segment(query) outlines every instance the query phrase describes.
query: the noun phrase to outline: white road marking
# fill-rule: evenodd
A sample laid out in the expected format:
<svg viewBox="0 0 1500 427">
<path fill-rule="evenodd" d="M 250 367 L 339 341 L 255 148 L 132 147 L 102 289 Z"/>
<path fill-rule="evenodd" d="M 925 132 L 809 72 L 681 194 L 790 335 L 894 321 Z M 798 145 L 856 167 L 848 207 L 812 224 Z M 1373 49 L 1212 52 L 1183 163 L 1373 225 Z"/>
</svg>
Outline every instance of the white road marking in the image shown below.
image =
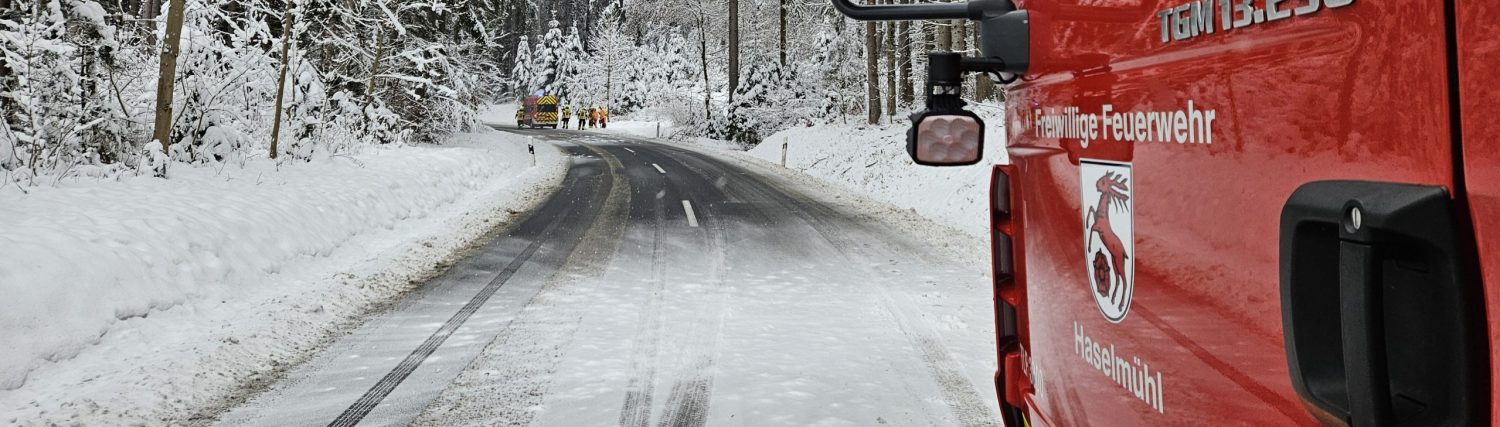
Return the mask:
<svg viewBox="0 0 1500 427">
<path fill-rule="evenodd" d="M 689 224 L 692 227 L 699 227 L 697 219 L 690 201 L 686 200 L 681 200 L 686 213 Z"/>
<path fill-rule="evenodd" d="M 652 165 L 662 174 L 666 174 L 666 171 L 663 169 L 657 164 L 653 163 Z"/>
<path fill-rule="evenodd" d="M 627 151 L 632 152 L 630 153 L 635 154 L 635 151 L 629 148 L 623 148 Z"/>
</svg>

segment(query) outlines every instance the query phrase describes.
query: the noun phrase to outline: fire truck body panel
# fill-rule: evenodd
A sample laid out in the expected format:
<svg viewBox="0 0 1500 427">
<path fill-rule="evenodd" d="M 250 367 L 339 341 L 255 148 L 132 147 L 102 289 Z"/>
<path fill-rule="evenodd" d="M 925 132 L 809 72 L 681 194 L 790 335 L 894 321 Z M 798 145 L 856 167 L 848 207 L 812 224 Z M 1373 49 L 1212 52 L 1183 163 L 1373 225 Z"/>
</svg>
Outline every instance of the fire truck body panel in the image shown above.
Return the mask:
<svg viewBox="0 0 1500 427">
<path fill-rule="evenodd" d="M 559 101 L 556 96 L 548 95 L 534 96 L 522 97 L 522 104 L 524 111 L 522 117 L 518 119 L 518 127 L 541 128 L 547 127 L 557 128 L 559 124 Z"/>
<path fill-rule="evenodd" d="M 523 117 L 518 122 L 519 126 L 531 128 L 536 127 L 536 115 L 539 110 L 539 102 L 542 96 L 527 96 L 522 98 L 522 104 L 524 111 Z"/>
<path fill-rule="evenodd" d="M 1142 0 L 1139 7 L 1078 7 L 1072 1 L 1016 1 L 1031 14 L 1033 70 L 1006 94 L 1010 165 L 1003 167 L 1014 211 L 999 227 L 1016 247 L 1016 290 L 1000 283 L 996 298 L 1020 307 L 1019 349 L 1001 350 L 999 361 L 1006 386 L 1021 393 L 1004 399 L 1027 406 L 1033 423 L 1064 425 L 1317 425 L 1313 411 L 1293 389 L 1285 349 L 1278 270 L 1281 211 L 1298 187 L 1319 180 L 1363 180 L 1458 188 L 1444 3 L 1426 0 L 1322 2 L 1322 9 L 1295 10 L 1310 2 L 1286 0 L 1273 12 L 1263 0 L 1251 1 L 1257 12 L 1233 15 L 1243 26 L 1225 30 L 1219 8 L 1208 12 L 1214 32 L 1180 30 L 1178 8 L 1188 0 Z M 1500 43 L 1485 28 L 1500 19 L 1500 6 L 1470 3 L 1459 8 L 1460 46 L 1473 61 L 1460 63 L 1464 83 L 1462 163 L 1484 265 L 1500 266 L 1500 122 L 1484 117 L 1486 103 L 1500 94 L 1480 79 L 1500 68 Z M 1484 270 L 1486 283 L 1500 283 L 1500 271 Z M 1500 294 L 1488 293 L 1489 307 L 1500 307 Z"/>
<path fill-rule="evenodd" d="M 533 122 L 535 127 L 546 127 L 557 128 L 559 125 L 559 101 L 556 96 L 548 95 L 540 97 L 536 104 L 537 110 L 533 115 Z"/>
<path fill-rule="evenodd" d="M 1500 316 L 1494 312 L 1500 307 L 1500 292 L 1494 288 L 1500 281 L 1500 121 L 1493 118 L 1494 102 L 1500 99 L 1500 87 L 1493 83 L 1495 71 L 1500 69 L 1500 40 L 1494 33 L 1495 22 L 1500 22 L 1500 5 L 1493 2 L 1469 2 L 1455 2 L 1459 101 L 1461 118 L 1463 162 L 1466 189 L 1465 194 L 1470 210 L 1478 252 L 1480 273 L 1486 286 L 1487 319 L 1490 331 L 1500 331 Z M 1500 390 L 1500 346 L 1490 344 L 1490 390 Z M 1500 421 L 1500 405 L 1491 405 L 1491 419 Z"/>
</svg>

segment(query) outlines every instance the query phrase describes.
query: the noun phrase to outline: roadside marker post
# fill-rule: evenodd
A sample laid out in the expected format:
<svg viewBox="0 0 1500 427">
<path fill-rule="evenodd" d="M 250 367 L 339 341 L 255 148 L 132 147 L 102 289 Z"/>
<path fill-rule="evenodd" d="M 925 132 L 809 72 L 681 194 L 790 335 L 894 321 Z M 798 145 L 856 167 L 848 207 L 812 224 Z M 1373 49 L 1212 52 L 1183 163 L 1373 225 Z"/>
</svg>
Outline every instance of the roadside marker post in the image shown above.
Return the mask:
<svg viewBox="0 0 1500 427">
<path fill-rule="evenodd" d="M 535 167 L 536 165 L 536 158 L 534 146 L 535 137 L 528 136 L 528 148 L 529 160 L 530 166 Z"/>
</svg>

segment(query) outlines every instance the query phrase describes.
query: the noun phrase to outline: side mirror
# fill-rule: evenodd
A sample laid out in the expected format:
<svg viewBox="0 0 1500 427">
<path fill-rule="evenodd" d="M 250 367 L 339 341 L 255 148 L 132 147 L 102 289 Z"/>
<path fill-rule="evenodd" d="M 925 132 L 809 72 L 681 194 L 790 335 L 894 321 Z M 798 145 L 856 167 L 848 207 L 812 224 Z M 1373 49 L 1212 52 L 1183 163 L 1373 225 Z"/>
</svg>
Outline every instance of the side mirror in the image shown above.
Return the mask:
<svg viewBox="0 0 1500 427">
<path fill-rule="evenodd" d="M 985 123 L 973 112 L 965 110 L 946 113 L 922 112 L 913 116 L 913 126 L 908 133 L 908 152 L 915 163 L 924 166 L 961 166 L 977 164 L 982 160 Z"/>
</svg>

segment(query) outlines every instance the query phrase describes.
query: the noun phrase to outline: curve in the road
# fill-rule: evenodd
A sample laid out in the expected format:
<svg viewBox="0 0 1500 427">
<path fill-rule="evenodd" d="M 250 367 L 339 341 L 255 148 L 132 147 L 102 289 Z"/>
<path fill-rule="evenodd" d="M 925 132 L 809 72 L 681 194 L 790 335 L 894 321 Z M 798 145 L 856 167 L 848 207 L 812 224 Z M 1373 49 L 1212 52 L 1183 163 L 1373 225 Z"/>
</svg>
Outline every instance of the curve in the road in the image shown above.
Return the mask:
<svg viewBox="0 0 1500 427">
<path fill-rule="evenodd" d="M 446 391 L 412 391 L 463 377 L 464 372 L 433 374 L 442 358 L 474 371 L 474 364 L 505 362 L 487 356 L 496 341 L 505 341 L 528 321 L 520 313 L 491 326 L 464 328 L 465 323 L 476 323 L 498 304 L 527 306 L 547 292 L 535 282 L 560 280 L 577 251 L 598 251 L 578 246 L 579 241 L 596 237 L 600 217 L 611 211 L 624 223 L 608 246 L 612 264 L 643 267 L 601 280 L 640 283 L 647 293 L 610 295 L 613 304 L 625 306 L 631 318 L 619 322 L 620 382 L 603 409 L 611 419 L 584 418 L 594 423 L 636 426 L 703 426 L 713 414 L 735 414 L 741 401 L 727 390 L 758 387 L 741 376 L 714 377 L 722 370 L 736 366 L 736 346 L 744 343 L 743 325 L 725 322 L 735 309 L 740 280 L 756 284 L 773 271 L 750 269 L 743 258 L 770 251 L 777 261 L 836 256 L 876 289 L 852 296 L 885 315 L 862 317 L 889 326 L 882 316 L 892 319 L 898 334 L 882 339 L 899 348 L 903 340 L 917 353 L 900 359 L 927 369 L 902 370 L 884 377 L 911 395 L 938 395 L 943 405 L 913 404 L 906 416 L 909 422 L 924 420 L 967 425 L 990 425 L 994 418 L 962 368 L 911 301 L 893 299 L 870 260 L 899 258 L 924 251 L 908 248 L 907 242 L 881 237 L 891 234 L 787 186 L 782 181 L 697 151 L 635 138 L 567 131 L 503 131 L 566 142 L 560 144 L 574 160 L 562 188 L 505 237 L 516 247 L 491 254 L 486 276 L 466 275 L 464 293 L 445 292 L 463 308 L 441 312 L 447 321 L 400 341 L 410 353 L 375 339 L 368 345 L 385 345 L 394 367 L 377 366 L 384 375 L 372 385 L 362 378 L 318 414 L 321 419 L 338 414 L 330 425 L 405 423 L 420 414 L 420 425 L 450 425 L 439 415 L 428 417 L 434 406 L 418 414 L 406 414 L 411 404 L 436 405 L 436 401 L 453 401 Z M 551 414 L 532 420 L 534 403 L 506 402 L 504 407 L 525 412 L 526 423 L 547 422 Z M 546 391 L 555 377 L 532 373 L 526 392 Z M 570 337 L 530 339 L 538 344 L 571 341 L 579 326 L 551 328 Z M 472 351 L 448 349 L 476 339 L 485 342 Z M 684 274 L 692 275 L 692 288 L 674 281 Z M 462 401 L 442 410 L 462 415 Z M 614 250 L 627 242 L 637 244 L 638 251 Z M 622 199 L 619 209 L 604 209 L 614 199 Z M 726 331 L 738 331 L 724 345 Z M 573 425 L 567 417 L 549 421 Z M 483 425 L 479 418 L 466 422 Z"/>
</svg>

